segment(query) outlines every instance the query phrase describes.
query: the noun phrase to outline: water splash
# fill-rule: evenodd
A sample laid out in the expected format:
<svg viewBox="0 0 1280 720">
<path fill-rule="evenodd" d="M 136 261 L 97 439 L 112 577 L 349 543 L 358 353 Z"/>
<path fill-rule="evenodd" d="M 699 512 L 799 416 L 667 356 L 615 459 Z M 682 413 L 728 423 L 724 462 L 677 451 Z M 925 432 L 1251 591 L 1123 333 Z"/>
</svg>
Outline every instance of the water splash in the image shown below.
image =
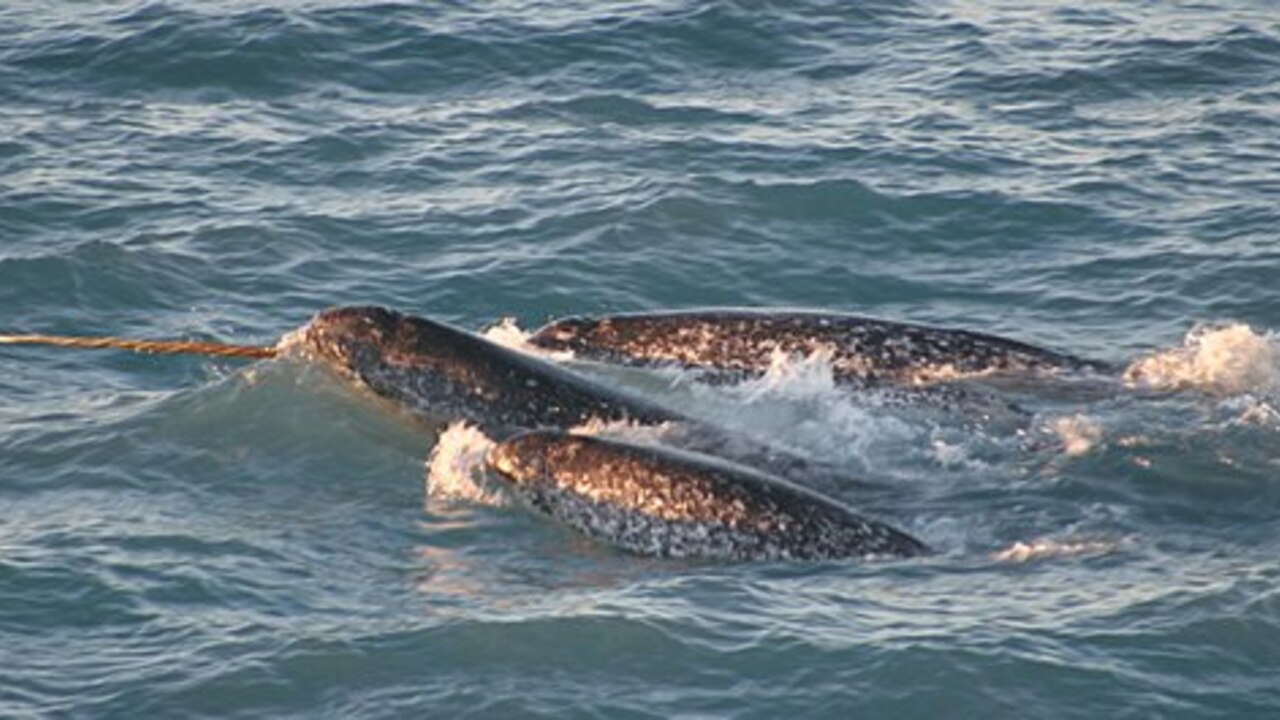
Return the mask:
<svg viewBox="0 0 1280 720">
<path fill-rule="evenodd" d="M 836 383 L 829 354 L 795 355 L 777 352 L 765 374 L 733 385 L 708 385 L 689 375 L 672 383 L 686 395 L 679 399 L 681 409 L 717 425 L 806 457 L 849 471 L 852 475 L 895 476 L 895 483 L 907 478 L 935 483 L 938 470 L 962 473 L 988 473 L 994 468 L 986 459 L 1007 454 L 1013 439 L 993 436 L 968 412 L 957 413 L 952 402 L 942 402 L 942 396 L 921 395 L 922 389 L 892 387 L 856 388 Z"/>
<path fill-rule="evenodd" d="M 490 506 L 508 505 L 509 499 L 500 487 L 488 479 L 485 457 L 496 442 L 474 426 L 462 421 L 450 424 L 441 434 L 426 463 L 427 496 L 430 500 L 450 502 L 461 501 Z M 625 421 L 607 422 L 593 421 L 570 429 L 570 433 L 586 435 L 619 438 L 635 443 L 659 445 L 671 429 L 668 425 L 647 426 Z"/>
<path fill-rule="evenodd" d="M 1242 426 L 1254 426 L 1275 429 L 1280 429 L 1280 413 L 1272 402 L 1250 395 L 1245 395 L 1233 398 L 1231 402 L 1224 403 L 1224 407 L 1237 414 L 1230 420 L 1234 424 Z"/>
<path fill-rule="evenodd" d="M 670 423 L 648 424 L 648 425 L 626 420 L 618 421 L 607 421 L 594 419 L 569 429 L 570 434 L 619 439 L 638 444 L 649 445 L 662 445 L 675 429 Z"/>
<path fill-rule="evenodd" d="M 574 353 L 569 350 L 549 350 L 532 344 L 528 341 L 532 333 L 521 328 L 516 318 L 508 316 L 502 318 L 479 333 L 482 337 L 506 348 L 533 355 L 555 361 L 570 361 L 574 359 Z"/>
<path fill-rule="evenodd" d="M 1045 424 L 1048 430 L 1055 434 L 1062 443 L 1062 450 L 1067 456 L 1074 457 L 1085 455 L 1096 447 L 1101 441 L 1103 437 L 1103 429 L 1100 423 L 1095 419 L 1083 414 L 1073 414 L 1049 419 Z"/>
<path fill-rule="evenodd" d="M 1238 394 L 1248 392 L 1268 392 L 1280 389 L 1280 345 L 1272 332 L 1258 333 L 1245 324 L 1234 323 L 1226 325 L 1198 325 L 1188 332 L 1181 346 L 1156 352 L 1133 361 L 1124 371 L 1124 379 L 1130 386 L 1164 390 L 1198 389 L 1221 394 Z"/>
<path fill-rule="evenodd" d="M 917 429 L 889 415 L 881 416 L 876 408 L 861 405 L 862 398 L 837 390 L 828 355 L 800 356 L 776 353 L 765 375 L 735 385 L 716 387 L 699 383 L 688 386 L 693 400 L 689 409 L 712 422 L 763 440 L 840 463 L 853 462 L 864 466 L 878 453 L 870 447 L 886 439 L 895 444 L 917 437 Z"/>
<path fill-rule="evenodd" d="M 746 398 L 752 402 L 782 389 L 793 396 L 823 396 L 836 392 L 836 386 L 832 350 L 823 348 L 808 355 L 791 354 L 775 348 L 771 354 L 770 365 L 762 377 L 746 383 Z"/>
<path fill-rule="evenodd" d="M 307 360 L 311 359 L 306 342 L 311 323 L 309 322 L 303 325 L 282 334 L 274 347 L 278 357 L 288 359 Z"/>
<path fill-rule="evenodd" d="M 429 500 L 448 501 L 466 501 L 484 505 L 498 506 L 506 504 L 507 499 L 503 492 L 489 483 L 485 475 L 485 456 L 495 442 L 477 428 L 464 422 L 451 423 L 440 435 L 427 462 L 427 496 Z"/>
</svg>

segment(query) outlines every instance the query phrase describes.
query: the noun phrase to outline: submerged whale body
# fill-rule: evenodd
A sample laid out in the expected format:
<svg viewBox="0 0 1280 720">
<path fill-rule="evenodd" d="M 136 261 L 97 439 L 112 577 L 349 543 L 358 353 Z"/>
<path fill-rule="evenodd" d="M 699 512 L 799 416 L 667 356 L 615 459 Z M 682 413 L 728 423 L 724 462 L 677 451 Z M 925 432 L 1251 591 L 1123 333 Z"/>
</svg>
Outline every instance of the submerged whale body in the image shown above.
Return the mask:
<svg viewBox="0 0 1280 720">
<path fill-rule="evenodd" d="M 731 560 L 759 560 L 911 557 L 929 552 L 922 542 L 886 524 L 860 516 L 838 502 L 771 475 L 696 454 L 605 439 L 543 430 L 519 434 L 492 447 L 486 462 L 528 505 L 584 534 L 633 553 L 663 557 L 685 557 Z"/>
<path fill-rule="evenodd" d="M 572 352 L 578 358 L 638 366 L 672 365 L 734 376 L 757 376 L 769 369 L 777 354 L 809 356 L 828 352 L 833 373 L 838 381 L 860 384 L 883 382 L 914 385 L 979 375 L 1028 371 L 1067 371 L 1114 372 L 1109 364 L 1053 351 L 995 335 L 883 320 L 848 314 L 795 310 L 707 309 L 668 312 L 572 317 L 550 323 L 534 332 L 528 342 L 543 349 Z"/>
</svg>

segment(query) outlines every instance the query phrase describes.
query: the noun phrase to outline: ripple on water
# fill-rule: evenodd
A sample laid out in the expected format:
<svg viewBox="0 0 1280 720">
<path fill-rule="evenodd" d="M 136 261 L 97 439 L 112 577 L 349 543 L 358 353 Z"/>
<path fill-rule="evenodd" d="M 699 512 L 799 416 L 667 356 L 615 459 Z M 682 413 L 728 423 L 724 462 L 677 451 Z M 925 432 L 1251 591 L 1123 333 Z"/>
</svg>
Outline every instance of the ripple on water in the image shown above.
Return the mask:
<svg viewBox="0 0 1280 720">
<path fill-rule="evenodd" d="M 941 549 L 937 557 L 908 563 L 733 566 L 639 560 L 592 543 L 514 507 L 427 495 L 431 474 L 466 478 L 479 438 L 435 438 L 325 374 L 287 363 L 254 364 L 4 347 L 0 361 L 0 715 L 445 716 L 824 716 L 1043 715 L 1273 716 L 1280 703 L 1273 667 L 1277 644 L 1275 316 L 1280 36 L 1269 8 L 1175 3 L 1139 5 L 683 2 L 510 2 L 500 5 L 218 2 L 3 4 L 0 15 L 0 330 L 176 336 L 269 344 L 328 304 L 381 302 L 475 328 L 510 315 L 529 328 L 553 315 L 714 305 L 822 307 L 993 332 L 1142 369 L 1132 388 L 993 386 L 1027 415 L 969 415 L 834 391 L 819 362 L 784 363 L 762 382 L 710 388 L 683 374 L 599 374 L 603 379 L 891 484 L 886 500 L 849 493 L 845 501 L 893 519 Z"/>
</svg>

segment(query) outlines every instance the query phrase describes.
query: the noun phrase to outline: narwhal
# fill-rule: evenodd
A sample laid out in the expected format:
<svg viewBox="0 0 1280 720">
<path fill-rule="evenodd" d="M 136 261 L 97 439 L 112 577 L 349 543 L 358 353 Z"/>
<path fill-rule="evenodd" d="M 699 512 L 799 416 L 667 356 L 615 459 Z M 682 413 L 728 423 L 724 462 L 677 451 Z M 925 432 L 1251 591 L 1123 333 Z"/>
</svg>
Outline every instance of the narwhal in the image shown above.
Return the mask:
<svg viewBox="0 0 1280 720">
<path fill-rule="evenodd" d="M 593 424 L 622 423 L 666 428 L 662 438 L 687 450 L 711 453 L 733 452 L 735 459 L 761 466 L 761 471 L 742 468 L 736 472 L 738 492 L 781 488 L 822 508 L 821 496 L 769 473 L 810 480 L 817 466 L 805 460 L 739 437 L 645 399 L 609 387 L 540 358 L 510 349 L 452 325 L 375 306 L 329 308 L 270 347 L 222 345 L 217 343 L 143 341 L 114 338 L 72 338 L 52 336 L 0 336 L 0 343 L 42 343 L 73 347 L 117 348 L 154 353 L 184 353 L 255 358 L 284 357 L 314 362 L 437 427 L 466 421 L 500 443 L 529 430 L 563 431 Z M 808 550 L 788 554 L 771 550 L 743 551 L 737 554 L 708 550 L 706 556 L 779 557 L 819 557 Z M 594 446 L 598 456 L 636 457 L 627 444 L 602 441 Z M 495 457 L 508 459 L 493 465 L 501 473 L 525 442 L 505 446 Z M 869 542 L 892 529 L 876 522 L 865 534 Z M 685 464 L 683 473 L 691 479 L 713 468 Z M 904 538 L 902 548 L 924 545 L 894 530 L 891 535 Z M 872 549 L 856 555 L 904 554 Z"/>
<path fill-rule="evenodd" d="M 757 376 L 768 370 L 778 354 L 804 356 L 827 355 L 836 381 L 857 385 L 882 384 L 925 385 L 970 377 L 1020 373 L 1118 373 L 1120 369 L 1105 362 L 1063 353 L 992 334 L 886 320 L 829 311 L 713 308 L 662 312 L 568 317 L 551 322 L 535 331 L 528 342 L 546 350 L 571 351 L 576 358 L 637 366 L 674 366 L 701 370 L 724 379 Z"/>
<path fill-rule="evenodd" d="M 928 553 L 928 548 L 918 540 L 882 522 L 866 518 L 837 501 L 777 477 L 719 459 L 671 449 L 552 430 L 535 430 L 516 435 L 495 445 L 487 454 L 487 463 L 508 485 L 514 494 L 536 510 L 592 538 L 641 555 L 729 560 L 806 560 L 910 557 Z"/>
</svg>

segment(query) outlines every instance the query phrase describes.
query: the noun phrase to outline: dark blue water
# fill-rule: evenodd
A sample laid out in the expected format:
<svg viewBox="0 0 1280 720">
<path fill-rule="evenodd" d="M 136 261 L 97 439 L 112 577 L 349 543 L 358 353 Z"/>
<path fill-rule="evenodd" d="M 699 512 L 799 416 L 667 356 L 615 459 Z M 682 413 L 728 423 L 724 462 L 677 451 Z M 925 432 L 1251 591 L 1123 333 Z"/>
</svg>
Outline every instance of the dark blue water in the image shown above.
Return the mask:
<svg viewBox="0 0 1280 720">
<path fill-rule="evenodd" d="M 893 501 L 870 509 L 933 544 L 940 555 L 914 562 L 735 565 L 660 562 L 622 555 L 464 487 L 478 440 L 455 428 L 439 442 L 312 367 L 6 347 L 0 363 L 0 717 L 114 717 L 674 717 L 1275 717 L 1280 707 L 1280 342 L 1280 7 L 1273 3 L 548 2 L 460 3 L 260 2 L 16 3 L 0 6 L 0 330 L 272 342 L 326 305 L 381 303 L 478 329 L 509 315 L 525 329 L 562 314 L 730 304 L 829 308 L 986 331 L 1120 363 L 1145 362 L 1142 388 L 1114 394 L 999 387 L 1035 414 L 1029 419 L 914 408 L 836 389 L 821 361 L 783 363 L 760 382 L 710 389 L 680 376 L 601 372 L 609 381 L 900 487 Z"/>
</svg>

